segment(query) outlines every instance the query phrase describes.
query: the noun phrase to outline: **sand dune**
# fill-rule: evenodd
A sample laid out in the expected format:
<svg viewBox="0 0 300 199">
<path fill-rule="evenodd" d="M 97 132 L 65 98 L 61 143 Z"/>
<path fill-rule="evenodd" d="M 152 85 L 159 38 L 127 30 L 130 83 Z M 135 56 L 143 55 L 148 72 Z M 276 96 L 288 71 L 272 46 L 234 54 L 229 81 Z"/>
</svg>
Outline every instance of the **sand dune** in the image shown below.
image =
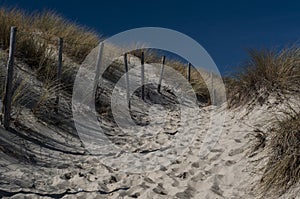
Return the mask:
<svg viewBox="0 0 300 199">
<path fill-rule="evenodd" d="M 4 198 L 145 198 L 179 198 L 183 199 L 192 198 L 200 199 L 233 198 L 260 198 L 257 185 L 263 173 L 263 167 L 268 159 L 267 152 L 257 143 L 259 131 L 265 131 L 276 114 L 279 107 L 270 101 L 268 105 L 256 106 L 250 112 L 245 108 L 229 110 L 224 106 L 204 106 L 197 103 L 197 109 L 187 109 L 188 120 L 181 121 L 180 111 L 176 106 L 167 86 L 164 86 L 164 96 L 157 99 L 163 106 L 153 106 L 153 102 L 143 103 L 137 95 L 132 100 L 134 107 L 132 111 L 134 121 L 145 127 L 140 135 L 135 135 L 136 129 L 129 129 L 125 134 L 116 123 L 112 122 L 111 114 L 105 113 L 99 115 L 99 122 L 109 140 L 125 151 L 129 151 L 146 161 L 158 161 L 163 164 L 166 159 L 166 165 L 154 164 L 158 168 L 145 164 L 141 164 L 140 168 L 145 168 L 145 172 L 127 170 L 133 167 L 137 169 L 138 165 L 130 165 L 130 158 L 126 159 L 126 153 L 110 154 L 109 164 L 103 164 L 104 160 L 101 155 L 106 154 L 111 151 L 101 151 L 97 154 L 92 153 L 86 149 L 80 140 L 73 122 L 67 115 L 70 110 L 63 108 L 57 116 L 50 112 L 38 118 L 30 111 L 24 109 L 20 114 L 14 124 L 15 131 L 8 132 L 0 128 L 0 138 L 2 145 L 0 163 L 0 195 Z M 200 153 L 207 134 L 219 130 L 214 128 L 217 122 L 211 119 L 217 114 L 224 115 L 225 121 L 221 127 L 222 133 L 207 155 L 202 157 Z M 181 155 L 167 148 L 178 138 L 186 148 Z M 157 113 L 157 109 L 163 108 L 167 111 L 161 114 L 151 114 L 150 118 L 142 114 L 149 109 Z M 282 198 L 298 198 L 295 189 L 282 196 Z M 149 87 L 147 91 L 150 98 L 154 100 L 158 95 Z M 102 82 L 108 89 L 112 85 L 108 82 Z M 125 95 L 120 88 L 119 96 L 121 99 Z M 174 152 L 176 158 L 169 161 Z M 117 109 L 117 114 L 122 114 L 121 110 Z M 183 105 L 189 107 L 190 103 L 188 102 Z M 178 131 L 181 127 L 185 131 Z M 154 70 L 149 74 L 155 74 Z M 159 151 L 163 151 L 160 155 Z"/>
</svg>

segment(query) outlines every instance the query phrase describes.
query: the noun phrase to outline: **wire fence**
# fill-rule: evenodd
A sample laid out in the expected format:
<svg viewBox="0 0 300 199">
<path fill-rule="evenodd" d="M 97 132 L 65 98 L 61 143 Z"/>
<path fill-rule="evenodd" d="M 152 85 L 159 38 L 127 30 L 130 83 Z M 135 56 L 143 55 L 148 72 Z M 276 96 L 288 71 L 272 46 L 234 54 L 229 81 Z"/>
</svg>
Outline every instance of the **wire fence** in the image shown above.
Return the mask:
<svg viewBox="0 0 300 199">
<path fill-rule="evenodd" d="M 4 94 L 2 110 L 2 116 L 1 120 L 5 128 L 9 129 L 10 127 L 12 99 L 15 88 L 16 81 L 14 81 L 14 67 L 32 77 L 42 78 L 49 78 L 55 81 L 57 85 L 61 84 L 63 60 L 63 52 L 70 53 L 74 46 L 84 46 L 90 49 L 94 48 L 97 45 L 69 41 L 65 42 L 63 38 L 60 38 L 54 35 L 37 32 L 32 32 L 21 30 L 17 32 L 17 27 L 11 27 L 8 61 L 5 73 L 5 84 L 3 92 Z M 15 57 L 19 58 L 33 70 L 29 70 L 15 63 Z M 56 92 L 56 111 L 58 111 L 57 107 L 60 101 L 60 93 Z M 4 49 L 4 45 L 0 46 Z"/>
<path fill-rule="evenodd" d="M 11 27 L 9 51 L 5 81 L 4 99 L 2 108 L 3 118 L 3 124 L 6 129 L 10 128 L 11 111 L 12 101 L 12 96 L 14 85 L 13 86 L 14 67 L 16 67 L 23 72 L 32 77 L 36 78 L 36 71 L 38 71 L 42 78 L 52 78 L 57 84 L 61 84 L 62 79 L 63 61 L 63 53 L 71 53 L 70 51 L 74 49 L 74 46 L 83 46 L 92 49 L 98 46 L 85 43 L 66 41 L 62 38 L 50 34 L 46 34 L 38 32 L 18 31 L 16 27 Z M 130 108 L 129 81 L 127 58 L 126 52 L 124 55 L 124 65 L 126 74 L 127 90 L 127 97 L 128 105 Z M 164 74 L 164 70 L 166 57 L 164 55 L 161 60 L 161 68 L 157 91 L 160 92 L 162 79 Z M 142 91 L 141 96 L 143 100 L 145 91 L 143 83 L 144 79 L 144 69 L 145 57 L 142 51 L 141 62 L 142 67 L 141 72 Z M 31 71 L 15 63 L 14 57 L 22 58 L 22 62 L 26 62 L 31 69 Z M 191 81 L 191 71 L 192 65 L 188 62 L 186 69 L 186 77 L 189 82 Z M 58 108 L 60 101 L 60 92 L 56 92 L 55 111 L 58 112 Z M 104 43 L 100 42 L 99 54 L 96 61 L 100 63 Z M 213 75 L 211 75 L 211 81 L 213 87 Z M 48 70 L 47 66 L 51 66 L 51 70 Z M 91 51 L 86 50 L 86 54 Z M 212 104 L 214 103 L 212 99 Z"/>
</svg>

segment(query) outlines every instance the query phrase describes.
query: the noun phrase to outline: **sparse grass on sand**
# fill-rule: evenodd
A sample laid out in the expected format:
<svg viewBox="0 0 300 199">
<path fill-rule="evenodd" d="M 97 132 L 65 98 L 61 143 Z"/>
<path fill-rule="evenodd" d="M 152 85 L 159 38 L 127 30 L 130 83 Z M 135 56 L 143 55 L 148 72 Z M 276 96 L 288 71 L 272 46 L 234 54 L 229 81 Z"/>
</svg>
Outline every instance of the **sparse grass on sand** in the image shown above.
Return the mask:
<svg viewBox="0 0 300 199">
<path fill-rule="evenodd" d="M 300 48 L 295 45 L 279 50 L 249 50 L 249 60 L 244 63 L 240 68 L 242 69 L 236 73 L 234 78 L 227 79 L 228 98 L 230 107 L 235 107 L 240 105 L 244 105 L 249 102 L 255 100 L 259 100 L 261 104 L 266 100 L 271 93 L 292 94 L 299 92 L 300 84 Z"/>
<path fill-rule="evenodd" d="M 42 82 L 44 86 L 40 95 L 40 99 L 37 99 L 37 103 L 34 107 L 34 113 L 41 109 L 48 99 L 50 93 L 55 96 L 55 93 L 63 90 L 71 93 L 73 83 L 78 65 L 82 62 L 92 49 L 98 45 L 100 38 L 96 33 L 91 30 L 71 22 L 62 17 L 54 12 L 48 11 L 29 14 L 21 10 L 13 8 L 0 7 L 0 47 L 3 51 L 0 53 L 1 59 L 0 78 L 1 76 L 0 94 L 3 99 L 5 80 L 5 71 L 7 59 L 7 53 L 9 45 L 10 34 L 10 30 L 12 26 L 18 27 L 17 34 L 16 53 L 15 58 L 23 63 L 31 69 L 35 74 L 36 78 Z M 29 79 L 26 77 L 18 77 L 14 75 L 13 102 L 13 107 L 24 106 L 32 101 L 35 101 L 28 91 L 31 89 L 27 86 L 35 86 L 28 83 Z M 62 80 L 60 85 L 56 80 L 58 54 L 58 40 L 60 37 L 64 39 L 63 54 L 64 61 L 62 71 Z"/>
<path fill-rule="evenodd" d="M 9 48 L 9 44 L 10 28 L 15 25 L 18 29 L 17 36 L 16 57 L 21 59 L 33 69 L 35 70 L 40 80 L 46 79 L 51 80 L 55 79 L 56 75 L 57 58 L 58 38 L 61 37 L 64 39 L 64 44 L 63 53 L 69 58 L 76 63 L 81 63 L 92 49 L 98 45 L 100 37 L 96 33 L 88 29 L 66 20 L 56 13 L 49 11 L 38 13 L 28 14 L 22 10 L 14 9 L 10 9 L 2 7 L 0 10 L 0 47 L 5 50 Z"/>
<path fill-rule="evenodd" d="M 281 102 L 285 101 L 284 97 L 299 95 L 300 87 L 300 49 L 297 45 L 293 45 L 280 50 L 249 50 L 249 60 L 241 66 L 241 70 L 237 72 L 233 78 L 226 78 L 225 81 L 227 86 L 228 100 L 229 107 L 236 107 L 246 105 L 251 105 L 264 104 L 270 96 L 281 97 Z M 270 144 L 266 145 L 270 153 L 270 157 L 269 161 L 265 167 L 265 172 L 261 180 L 260 186 L 263 196 L 271 194 L 273 198 L 284 193 L 292 186 L 299 182 L 300 178 L 300 113 L 290 106 L 289 110 L 284 112 L 285 118 L 274 122 L 273 127 L 270 131 L 269 135 L 270 140 Z"/>
<path fill-rule="evenodd" d="M 204 78 L 208 78 L 210 74 L 204 71 L 200 74 L 198 70 L 192 66 L 191 69 L 191 79 L 190 83 L 199 101 L 204 102 L 209 104 L 211 103 L 210 94 L 207 86 L 204 80 Z M 158 53 L 152 49 L 140 49 L 129 53 L 137 57 L 141 57 L 142 50 L 145 54 L 145 62 L 150 63 L 161 63 L 162 56 L 161 54 L 163 53 Z M 180 73 L 183 77 L 187 77 L 187 63 L 183 63 L 181 60 L 174 58 L 169 60 L 167 56 L 165 64 L 171 67 Z M 205 77 L 201 76 L 203 75 L 207 75 Z"/>
<path fill-rule="evenodd" d="M 84 27 L 80 26 L 65 19 L 59 15 L 54 12 L 48 11 L 40 13 L 27 14 L 27 13 L 21 10 L 17 9 L 10 9 L 1 7 L 0 10 L 0 43 L 4 49 L 8 48 L 9 44 L 9 35 L 11 26 L 17 26 L 20 33 L 18 35 L 18 41 L 20 41 L 17 46 L 17 50 L 18 48 L 25 49 L 22 45 L 32 48 L 36 46 L 32 43 L 35 37 L 39 37 L 45 39 L 43 40 L 52 43 L 50 44 L 56 45 L 58 41 L 57 38 L 60 37 L 64 38 L 64 53 L 70 58 L 79 63 L 83 61 L 90 50 L 97 46 L 99 42 L 99 36 L 93 31 Z M 36 43 L 42 44 L 42 40 Z M 35 54 L 33 50 L 32 58 L 34 54 Z M 27 55 L 30 53 L 28 51 Z"/>
<path fill-rule="evenodd" d="M 47 82 L 56 79 L 57 53 L 58 37 L 64 38 L 64 54 L 73 61 L 80 64 L 92 49 L 98 45 L 100 38 L 95 32 L 66 20 L 54 12 L 48 11 L 40 13 L 27 14 L 26 12 L 18 9 L 10 9 L 2 7 L 4 8 L 0 8 L 0 42 L 2 49 L 8 49 L 9 45 L 10 26 L 18 26 L 17 41 L 17 46 L 16 57 L 19 58 L 23 61 L 36 72 L 38 79 Z M 205 101 L 209 101 L 209 95 L 207 87 L 199 73 L 194 69 L 191 70 L 191 83 L 198 97 Z M 71 87 L 74 76 L 74 68 L 71 68 L 64 64 L 62 83 L 64 83 L 66 88 Z M 167 64 L 173 67 L 177 70 L 184 76 L 186 76 L 186 66 L 180 62 L 175 60 L 168 60 Z M 153 51 L 146 51 L 146 62 L 147 60 L 150 64 L 157 56 Z"/>
<path fill-rule="evenodd" d="M 299 182 L 300 178 L 300 113 L 296 111 L 292 108 L 290 108 L 290 111 L 286 112 L 284 120 L 277 121 L 273 128 L 271 130 L 271 139 L 269 147 L 270 154 L 269 161 L 265 168 L 265 172 L 261 180 L 261 186 L 263 193 L 267 194 L 280 195 L 286 192 L 292 186 Z"/>
<path fill-rule="evenodd" d="M 99 41 L 99 36 L 92 31 L 64 19 L 60 16 L 52 12 L 48 12 L 28 14 L 18 9 L 14 9 L 0 8 L 0 46 L 3 50 L 7 50 L 9 45 L 9 36 L 11 26 L 18 26 L 16 57 L 23 62 L 34 71 L 39 80 L 43 80 L 43 87 L 36 104 L 32 109 L 35 114 L 39 115 L 52 105 L 58 91 L 65 90 L 71 85 L 74 79 L 75 69 L 64 64 L 62 78 L 63 86 L 55 82 L 57 59 L 57 49 L 58 37 L 64 38 L 64 55 L 78 64 L 82 62 L 92 49 L 98 45 Z M 300 48 L 294 45 L 280 50 L 249 50 L 249 60 L 244 63 L 241 67 L 241 71 L 238 71 L 233 78 L 229 77 L 224 80 L 227 86 L 229 103 L 230 107 L 235 107 L 246 104 L 252 101 L 259 101 L 262 103 L 267 99 L 270 94 L 278 93 L 292 95 L 300 92 Z M 265 172 L 261 181 L 261 188 L 264 193 L 271 192 L 281 194 L 294 185 L 300 180 L 300 113 L 293 110 L 286 114 L 286 118 L 277 122 L 271 130 L 271 140 L 269 145 L 270 157 L 269 161 L 265 168 Z M 27 92 L 32 84 L 29 85 L 24 77 L 17 77 L 15 81 L 13 101 L 13 106 L 29 103 L 32 99 L 31 93 Z M 198 98 L 202 101 L 209 101 L 210 97 L 207 86 L 199 73 L 196 69 L 192 68 L 191 75 L 191 83 Z M 6 54 L 2 52 L 0 54 L 0 94 L 3 98 L 5 77 L 5 63 L 7 59 Z M 171 66 L 185 76 L 187 71 L 186 65 L 179 61 L 167 59 L 166 64 Z M 146 63 L 160 63 L 161 58 L 156 53 L 145 50 Z M 138 50 L 130 53 L 139 57 L 141 51 Z M 73 91 L 70 89 L 69 95 Z"/>
</svg>

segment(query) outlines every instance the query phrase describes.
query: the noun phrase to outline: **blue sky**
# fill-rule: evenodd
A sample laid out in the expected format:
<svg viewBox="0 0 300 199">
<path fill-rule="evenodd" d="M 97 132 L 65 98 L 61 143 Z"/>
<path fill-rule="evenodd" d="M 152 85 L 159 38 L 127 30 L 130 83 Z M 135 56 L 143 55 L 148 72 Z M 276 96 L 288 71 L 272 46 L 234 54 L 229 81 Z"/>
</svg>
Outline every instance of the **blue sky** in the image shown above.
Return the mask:
<svg viewBox="0 0 300 199">
<path fill-rule="evenodd" d="M 103 35 L 107 37 L 129 29 L 150 26 L 169 28 L 179 31 L 191 37 L 200 43 L 209 53 L 223 74 L 230 70 L 232 66 L 237 66 L 247 57 L 246 48 L 269 48 L 286 46 L 299 40 L 300 36 L 300 1 L 259 1 L 255 0 L 249 1 L 180 1 L 133 1 L 118 1 L 110 0 L 106 1 L 52 0 L 0 0 L 1 5 L 12 6 L 16 6 L 30 12 L 37 10 L 51 9 L 56 11 L 68 19 L 91 28 Z"/>
</svg>

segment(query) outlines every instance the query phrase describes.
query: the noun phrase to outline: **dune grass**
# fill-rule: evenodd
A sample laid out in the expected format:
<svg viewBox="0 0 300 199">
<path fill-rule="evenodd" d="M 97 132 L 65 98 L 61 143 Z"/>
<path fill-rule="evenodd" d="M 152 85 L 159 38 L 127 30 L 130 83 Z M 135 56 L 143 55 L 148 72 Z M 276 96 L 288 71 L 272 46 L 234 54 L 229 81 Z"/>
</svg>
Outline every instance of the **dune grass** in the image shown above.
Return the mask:
<svg viewBox="0 0 300 199">
<path fill-rule="evenodd" d="M 25 62 L 36 74 L 38 78 L 44 82 L 43 90 L 33 111 L 39 115 L 47 108 L 52 105 L 58 91 L 72 85 L 76 71 L 71 67 L 64 65 L 62 80 L 64 86 L 56 84 L 55 79 L 56 75 L 57 55 L 57 45 L 59 36 L 64 38 L 64 54 L 73 61 L 79 64 L 83 61 L 90 51 L 98 45 L 100 38 L 95 32 L 68 21 L 54 12 L 48 12 L 29 14 L 17 9 L 0 8 L 0 47 L 6 51 L 9 46 L 9 36 L 11 26 L 18 26 L 16 57 Z M 241 66 L 241 70 L 237 72 L 233 78 L 229 77 L 225 79 L 228 91 L 228 102 L 231 107 L 243 105 L 253 100 L 266 101 L 270 93 L 275 93 L 294 94 L 299 92 L 300 78 L 300 49 L 295 45 L 279 50 L 249 50 L 249 59 Z M 285 119 L 276 123 L 275 127 L 271 131 L 271 142 L 269 146 L 271 154 L 270 160 L 265 169 L 266 171 L 262 179 L 262 187 L 264 192 L 273 191 L 282 193 L 300 180 L 300 113 L 293 111 L 287 115 Z M 191 84 L 200 100 L 209 102 L 210 97 L 209 92 L 203 78 L 195 68 L 192 68 L 191 75 Z M 19 79 L 14 88 L 14 102 L 22 104 L 21 100 L 31 100 L 25 88 L 29 85 Z M 177 60 L 167 60 L 166 64 L 174 68 L 186 77 L 187 71 L 187 65 Z M 147 63 L 160 63 L 161 59 L 155 52 L 144 50 Z M 3 97 L 4 88 L 5 74 L 4 67 L 0 67 L 0 93 Z M 139 57 L 141 50 L 130 53 Z M 7 57 L 0 57 L 1 59 L 5 59 L 2 63 L 6 62 Z"/>
<path fill-rule="evenodd" d="M 17 36 L 16 57 L 21 59 L 36 71 L 41 80 L 46 78 L 49 79 L 54 79 L 55 77 L 57 62 L 57 58 L 58 38 L 60 37 L 64 39 L 64 46 L 63 53 L 77 63 L 81 63 L 92 49 L 98 45 L 100 37 L 95 32 L 64 19 L 64 18 L 54 12 L 48 11 L 40 13 L 27 14 L 26 12 L 18 9 L 10 9 L 2 7 L 0 10 L 0 45 L 4 50 L 8 50 L 9 44 L 10 28 L 15 25 L 18 29 Z"/>
<path fill-rule="evenodd" d="M 16 57 L 26 63 L 29 67 L 35 71 L 39 80 L 46 82 L 55 81 L 57 69 L 57 58 L 58 38 L 61 37 L 64 39 L 64 44 L 63 53 L 74 62 L 80 65 L 90 51 L 98 45 L 100 38 L 95 32 L 64 19 L 64 18 L 54 12 L 48 11 L 40 13 L 38 12 L 30 14 L 18 9 L 10 9 L 3 7 L 0 10 L 0 43 L 3 49 L 7 50 L 9 46 L 9 36 L 11 26 L 18 26 L 16 53 Z M 209 93 L 203 79 L 196 69 L 192 68 L 191 75 L 191 83 L 199 99 L 205 101 L 209 101 Z M 67 66 L 69 65 L 64 63 L 62 78 L 62 83 L 64 83 L 66 88 L 71 88 L 74 78 L 74 71 L 76 68 Z M 186 66 L 179 61 L 167 59 L 167 64 L 173 67 L 184 76 L 186 76 Z M 147 63 L 152 63 L 158 58 L 160 60 L 155 52 L 147 49 L 145 58 Z M 138 49 L 134 54 L 140 54 Z M 71 92 L 72 92 L 72 89 L 67 89 Z"/>
<path fill-rule="evenodd" d="M 269 161 L 265 168 L 265 172 L 261 180 L 261 185 L 263 193 L 270 193 L 274 195 L 280 195 L 284 193 L 291 187 L 300 181 L 300 113 L 296 111 L 291 107 L 285 114 L 285 118 L 277 122 L 271 130 L 271 139 L 269 147 L 270 155 Z"/>
<path fill-rule="evenodd" d="M 211 103 L 210 94 L 207 86 L 204 80 L 205 77 L 201 76 L 203 75 L 207 75 L 208 78 L 209 74 L 204 71 L 200 74 L 198 70 L 196 68 L 192 67 L 191 66 L 191 70 L 190 83 L 199 101 L 207 103 Z M 171 60 L 167 62 L 168 65 L 173 67 L 176 70 L 180 72 L 180 74 L 184 76 L 185 77 L 187 77 L 187 69 L 188 65 L 183 63 L 179 61 L 173 60 Z"/>
<path fill-rule="evenodd" d="M 246 105 L 263 105 L 272 96 L 281 97 L 280 102 L 287 102 L 285 97 L 299 95 L 300 89 L 300 48 L 295 44 L 279 50 L 275 49 L 253 50 L 248 50 L 249 58 L 236 73 L 233 78 L 226 78 L 224 81 L 226 82 L 228 97 L 228 103 L 231 108 Z M 265 171 L 260 183 L 261 192 L 264 198 L 269 197 L 277 197 L 283 194 L 291 187 L 300 181 L 300 113 L 290 105 L 284 112 L 284 118 L 274 122 L 271 129 L 269 129 L 268 140 L 266 146 L 269 153 L 269 161 L 265 167 Z"/>
<path fill-rule="evenodd" d="M 240 105 L 244 105 L 249 102 L 254 100 L 258 100 L 262 103 L 267 99 L 270 93 L 276 93 L 293 94 L 299 92 L 300 78 L 300 48 L 295 45 L 279 50 L 274 49 L 270 50 L 248 50 L 249 58 L 241 67 L 239 71 L 229 81 L 227 78 L 228 102 L 231 107 L 235 107 Z"/>
<path fill-rule="evenodd" d="M 13 107 L 15 107 L 14 116 L 19 106 L 26 106 L 33 103 L 32 101 L 36 102 L 33 111 L 36 112 L 43 111 L 43 107 L 50 101 L 49 94 L 53 98 L 57 92 L 64 90 L 71 94 L 77 68 L 94 47 L 98 45 L 100 38 L 95 32 L 87 28 L 80 26 L 65 19 L 61 16 L 52 11 L 38 12 L 30 14 L 15 8 L 0 7 L 0 47 L 3 51 L 0 53 L 1 59 L 0 78 L 1 83 L 0 88 L 1 99 L 4 95 L 5 77 L 5 71 L 7 59 L 7 54 L 9 46 L 10 30 L 12 26 L 17 26 L 17 38 L 15 58 L 22 62 L 22 66 L 27 66 L 35 73 L 35 77 L 43 83 L 43 89 L 39 99 L 35 99 L 31 94 L 29 86 L 33 86 L 32 82 L 28 84 L 29 80 L 24 77 L 20 77 L 14 76 L 13 99 Z M 60 84 L 56 81 L 58 60 L 58 41 L 60 37 L 64 39 L 63 53 L 62 84 Z"/>
<path fill-rule="evenodd" d="M 0 42 L 2 45 L 3 50 L 9 47 L 9 35 L 11 26 L 17 26 L 19 31 L 18 38 L 22 41 L 18 44 L 27 46 L 32 44 L 28 40 L 32 40 L 32 36 L 34 35 L 43 39 L 56 46 L 59 37 L 63 38 L 65 44 L 64 53 L 70 58 L 78 62 L 82 62 L 91 49 L 95 48 L 98 45 L 100 37 L 93 31 L 87 28 L 80 26 L 65 19 L 56 13 L 51 11 L 47 11 L 40 13 L 27 14 L 27 13 L 21 10 L 17 9 L 10 9 L 2 7 L 0 10 Z M 40 44 L 42 41 L 39 41 Z"/>
<path fill-rule="evenodd" d="M 208 78 L 209 75 L 210 74 L 204 71 L 200 74 L 198 70 L 194 67 L 192 65 L 191 70 L 191 78 L 190 83 L 199 101 L 202 102 L 210 104 L 211 103 L 210 94 L 207 86 L 204 80 L 204 78 Z M 141 53 L 144 52 L 145 56 L 145 62 L 148 63 L 161 63 L 162 57 L 162 52 L 159 53 L 152 49 L 139 49 L 129 53 L 135 56 L 140 58 L 141 57 Z M 168 57 L 166 57 L 165 64 L 166 65 L 171 67 L 180 73 L 182 76 L 187 78 L 187 71 L 188 65 L 187 63 L 183 63 L 182 60 L 176 59 L 177 58 L 168 59 Z M 202 76 L 205 75 L 205 77 Z"/>
</svg>

